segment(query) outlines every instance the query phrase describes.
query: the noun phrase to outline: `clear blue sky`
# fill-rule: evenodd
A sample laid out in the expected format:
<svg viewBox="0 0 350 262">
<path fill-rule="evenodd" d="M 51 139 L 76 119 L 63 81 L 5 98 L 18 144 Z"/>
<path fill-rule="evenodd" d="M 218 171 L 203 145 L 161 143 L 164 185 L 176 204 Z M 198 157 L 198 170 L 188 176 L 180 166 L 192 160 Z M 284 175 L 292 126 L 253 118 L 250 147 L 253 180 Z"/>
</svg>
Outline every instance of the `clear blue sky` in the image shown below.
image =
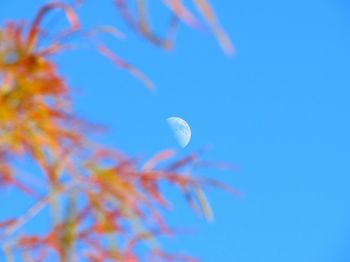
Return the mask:
<svg viewBox="0 0 350 262">
<path fill-rule="evenodd" d="M 232 173 L 207 169 L 204 174 L 219 178 L 240 190 L 244 196 L 238 199 L 212 189 L 208 194 L 215 212 L 215 223 L 208 224 L 194 216 L 174 192 L 168 192 L 177 204 L 169 219 L 172 224 L 193 228 L 197 234 L 180 236 L 165 243 L 166 247 L 198 256 L 205 262 L 229 261 L 236 262 L 350 262 L 350 160 L 350 5 L 346 0 L 244 1 L 212 1 L 237 50 L 233 58 L 225 57 L 212 37 L 204 32 L 196 32 L 182 26 L 178 35 L 176 49 L 171 54 L 157 49 L 130 33 L 124 43 L 107 39 L 109 46 L 147 73 L 157 85 L 157 92 L 151 93 L 140 83 L 99 55 L 86 50 L 59 57 L 60 70 L 81 94 L 76 96 L 76 110 L 81 115 L 110 127 L 108 136 L 102 140 L 134 155 L 149 156 L 164 148 L 177 146 L 164 119 L 174 115 L 184 117 L 192 127 L 192 141 L 182 154 L 196 150 L 206 145 L 214 146 L 205 159 L 228 161 L 239 166 L 241 171 Z M 128 31 L 111 7 L 110 1 L 89 1 L 81 14 L 86 24 L 109 23 Z M 32 17 L 40 1 L 18 1 L 0 1 L 0 23 L 6 19 Z M 154 23 L 160 32 L 159 19 L 163 19 L 166 9 L 156 3 L 152 10 L 157 13 Z"/>
</svg>

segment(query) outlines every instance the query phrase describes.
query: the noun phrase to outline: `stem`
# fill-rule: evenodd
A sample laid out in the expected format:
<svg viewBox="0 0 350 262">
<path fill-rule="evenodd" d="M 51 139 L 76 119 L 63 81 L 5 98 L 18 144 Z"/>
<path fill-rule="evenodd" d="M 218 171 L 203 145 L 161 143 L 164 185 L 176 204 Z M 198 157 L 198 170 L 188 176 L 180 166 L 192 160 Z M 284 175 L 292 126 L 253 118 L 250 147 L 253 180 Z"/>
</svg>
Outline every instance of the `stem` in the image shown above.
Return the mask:
<svg viewBox="0 0 350 262">
<path fill-rule="evenodd" d="M 61 189 L 42 198 L 38 201 L 31 207 L 22 215 L 17 219 L 15 223 L 14 223 L 6 229 L 1 238 L 1 239 L 5 239 L 11 236 L 12 235 L 27 223 L 27 222 L 38 214 L 52 199 L 58 192 L 63 193 L 69 190 L 74 184 L 75 183 L 71 182 L 64 187 L 61 188 Z"/>
</svg>

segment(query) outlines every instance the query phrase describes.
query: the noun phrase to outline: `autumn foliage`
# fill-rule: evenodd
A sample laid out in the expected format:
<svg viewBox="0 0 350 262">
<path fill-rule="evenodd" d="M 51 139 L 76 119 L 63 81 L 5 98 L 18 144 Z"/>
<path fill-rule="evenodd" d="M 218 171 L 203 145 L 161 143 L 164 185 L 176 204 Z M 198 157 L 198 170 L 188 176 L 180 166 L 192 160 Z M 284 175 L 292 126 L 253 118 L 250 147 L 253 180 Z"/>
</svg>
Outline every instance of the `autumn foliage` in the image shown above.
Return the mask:
<svg viewBox="0 0 350 262">
<path fill-rule="evenodd" d="M 19 254 L 24 261 L 45 261 L 54 256 L 61 261 L 116 261 L 129 262 L 147 259 L 151 261 L 194 261 L 193 258 L 177 254 L 167 254 L 157 242 L 159 236 L 170 235 L 174 233 L 164 220 L 161 210 L 170 206 L 160 188 L 160 184 L 167 183 L 178 188 L 195 211 L 210 220 L 212 214 L 202 189 L 207 186 L 211 186 L 230 189 L 216 181 L 182 172 L 184 167 L 193 168 L 205 163 L 200 161 L 197 152 L 181 159 L 175 159 L 173 150 L 165 150 L 147 161 L 140 161 L 126 156 L 117 150 L 94 142 L 87 134 L 100 131 L 100 127 L 79 119 L 72 110 L 71 91 L 64 78 L 59 73 L 53 59 L 56 54 L 72 47 L 67 39 L 73 35 L 87 39 L 95 46 L 97 51 L 142 81 L 150 88 L 154 87 L 153 83 L 138 69 L 107 48 L 97 37 L 99 33 L 108 33 L 118 36 L 120 32 L 112 26 L 98 26 L 90 31 L 83 31 L 80 27 L 80 22 L 74 8 L 85 3 L 77 1 L 71 5 L 61 2 L 51 2 L 41 7 L 32 23 L 9 21 L 0 30 L 0 186 L 16 188 L 36 200 L 35 204 L 21 214 L 15 214 L 12 219 L 0 221 L 0 242 L 7 260 L 11 261 L 13 254 Z M 169 7 L 170 15 L 167 34 L 163 37 L 154 34 L 147 21 L 146 1 L 136 0 L 136 16 L 129 8 L 130 1 L 114 0 L 116 15 L 120 15 L 132 29 L 157 46 L 168 49 L 172 46 L 173 35 L 177 28 L 177 24 L 182 21 L 193 27 L 198 27 L 202 24 L 189 9 L 178 0 L 166 0 L 162 2 Z M 192 1 L 208 23 L 224 50 L 229 53 L 233 50 L 227 37 L 219 25 L 212 10 L 205 0 Z M 41 170 L 41 181 L 47 194 L 43 195 L 30 184 L 31 179 L 16 169 L 13 160 L 28 156 Z M 28 235 L 23 228 L 26 222 L 34 218 L 46 206 L 51 206 L 52 218 L 50 230 L 44 234 Z M 60 10 L 69 23 L 69 27 L 55 32 L 45 44 L 40 43 L 47 33 L 42 26 L 42 20 L 53 10 Z"/>
</svg>

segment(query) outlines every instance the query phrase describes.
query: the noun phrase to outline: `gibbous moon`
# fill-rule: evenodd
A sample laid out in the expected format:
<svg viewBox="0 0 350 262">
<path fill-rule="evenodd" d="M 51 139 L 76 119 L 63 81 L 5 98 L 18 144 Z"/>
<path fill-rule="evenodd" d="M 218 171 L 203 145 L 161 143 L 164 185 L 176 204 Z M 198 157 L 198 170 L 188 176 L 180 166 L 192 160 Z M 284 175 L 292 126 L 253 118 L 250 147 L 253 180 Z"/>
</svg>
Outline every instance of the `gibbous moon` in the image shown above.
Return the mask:
<svg viewBox="0 0 350 262">
<path fill-rule="evenodd" d="M 189 126 L 186 121 L 178 117 L 169 117 L 168 119 L 167 117 L 167 122 L 170 127 L 172 130 L 179 144 L 182 148 L 186 147 L 190 141 L 191 137 L 191 130 Z"/>
</svg>

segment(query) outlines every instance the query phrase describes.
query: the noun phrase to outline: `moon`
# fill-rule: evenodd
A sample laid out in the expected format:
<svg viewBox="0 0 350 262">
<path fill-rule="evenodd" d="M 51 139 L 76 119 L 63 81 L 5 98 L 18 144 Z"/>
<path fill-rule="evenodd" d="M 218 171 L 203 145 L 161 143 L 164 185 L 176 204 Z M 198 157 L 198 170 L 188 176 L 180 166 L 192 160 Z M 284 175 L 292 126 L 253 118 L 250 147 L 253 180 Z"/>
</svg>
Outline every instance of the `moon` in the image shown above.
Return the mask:
<svg viewBox="0 0 350 262">
<path fill-rule="evenodd" d="M 166 120 L 171 129 L 179 144 L 182 148 L 186 147 L 190 141 L 191 137 L 191 131 L 190 127 L 186 121 L 178 117 L 170 117 L 166 119 Z"/>
</svg>

